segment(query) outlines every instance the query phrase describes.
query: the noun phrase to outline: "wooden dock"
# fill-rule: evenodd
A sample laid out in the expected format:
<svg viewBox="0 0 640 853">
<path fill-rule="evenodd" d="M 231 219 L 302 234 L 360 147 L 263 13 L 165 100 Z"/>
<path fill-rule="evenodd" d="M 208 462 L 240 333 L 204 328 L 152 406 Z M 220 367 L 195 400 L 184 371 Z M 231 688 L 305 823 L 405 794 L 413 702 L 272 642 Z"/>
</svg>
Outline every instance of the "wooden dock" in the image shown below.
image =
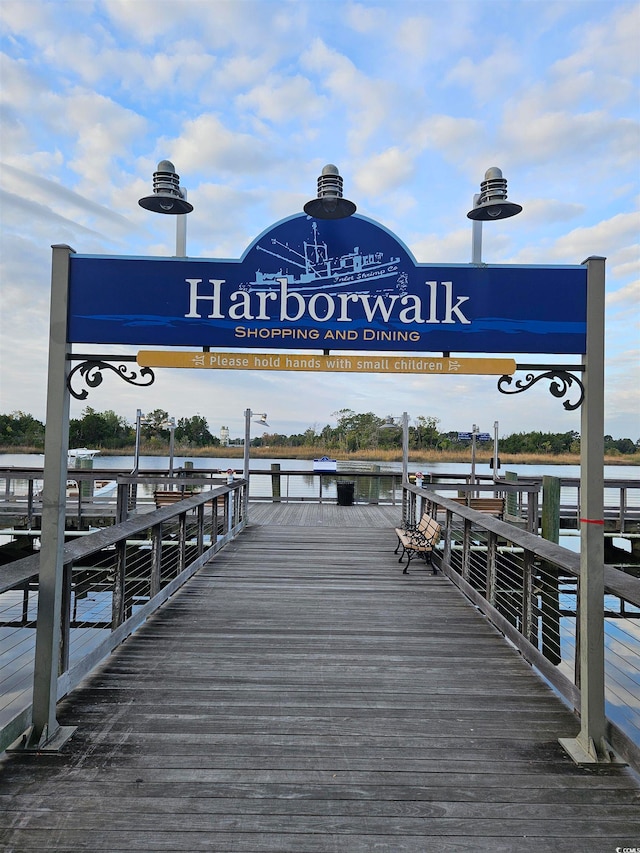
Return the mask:
<svg viewBox="0 0 640 853">
<path fill-rule="evenodd" d="M 495 853 L 593 853 L 640 846 L 640 783 L 627 768 L 588 770 L 574 766 L 557 743 L 558 736 L 574 736 L 580 728 L 574 716 L 447 579 L 418 564 L 404 577 L 393 553 L 399 508 L 366 506 L 252 504 L 249 528 L 225 548 L 60 706 L 59 722 L 79 728 L 60 754 L 10 755 L 0 765 L 0 848 L 7 853 L 34 851 L 265 853 L 427 853 L 445 851 L 491 851 Z"/>
</svg>

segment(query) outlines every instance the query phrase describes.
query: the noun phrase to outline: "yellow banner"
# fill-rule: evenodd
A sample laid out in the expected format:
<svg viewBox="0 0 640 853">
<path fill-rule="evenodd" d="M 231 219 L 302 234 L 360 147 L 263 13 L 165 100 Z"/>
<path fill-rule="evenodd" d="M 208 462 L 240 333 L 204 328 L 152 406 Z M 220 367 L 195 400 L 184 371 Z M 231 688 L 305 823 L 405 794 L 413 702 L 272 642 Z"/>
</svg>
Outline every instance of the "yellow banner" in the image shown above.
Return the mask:
<svg viewBox="0 0 640 853">
<path fill-rule="evenodd" d="M 194 352 L 162 351 L 138 351 L 137 362 L 141 367 L 155 367 L 210 369 L 297 371 L 316 372 L 395 373 L 434 375 L 458 375 L 465 374 L 488 375 L 512 375 L 516 369 L 516 360 L 505 358 L 468 358 L 436 357 L 429 355 L 343 355 L 328 356 L 313 354 L 294 354 L 259 352 Z"/>
</svg>

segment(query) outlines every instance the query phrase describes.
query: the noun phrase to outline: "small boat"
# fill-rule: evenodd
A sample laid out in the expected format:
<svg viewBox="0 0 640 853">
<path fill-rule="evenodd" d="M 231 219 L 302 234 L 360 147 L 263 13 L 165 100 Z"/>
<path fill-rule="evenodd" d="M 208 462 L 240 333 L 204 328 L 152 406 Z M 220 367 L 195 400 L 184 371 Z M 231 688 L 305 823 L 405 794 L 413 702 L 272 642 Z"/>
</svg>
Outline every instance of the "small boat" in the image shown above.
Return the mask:
<svg viewBox="0 0 640 853">
<path fill-rule="evenodd" d="M 70 463 L 74 462 L 78 459 L 92 459 L 101 452 L 100 450 L 94 449 L 89 449 L 85 447 L 83 448 L 68 449 L 68 462 Z"/>
</svg>

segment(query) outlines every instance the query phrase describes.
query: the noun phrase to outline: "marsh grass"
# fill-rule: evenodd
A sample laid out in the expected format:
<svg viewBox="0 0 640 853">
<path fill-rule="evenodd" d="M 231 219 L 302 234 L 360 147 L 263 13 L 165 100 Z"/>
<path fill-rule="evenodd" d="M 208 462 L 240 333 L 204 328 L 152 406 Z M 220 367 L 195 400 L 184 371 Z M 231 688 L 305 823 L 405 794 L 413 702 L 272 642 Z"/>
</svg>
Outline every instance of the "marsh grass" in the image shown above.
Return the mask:
<svg viewBox="0 0 640 853">
<path fill-rule="evenodd" d="M 356 461 L 402 462 L 401 450 L 366 449 L 349 453 L 345 451 L 331 450 L 306 445 L 297 447 L 251 447 L 251 458 L 268 458 L 312 460 L 324 456 L 344 462 Z M 501 468 L 508 464 L 531 465 L 580 465 L 580 454 L 509 454 L 500 452 Z M 409 451 L 410 464 L 434 463 L 470 463 L 470 448 L 455 450 L 451 449 L 444 451 L 435 450 Z M 175 446 L 175 456 L 187 456 L 193 458 L 243 458 L 243 446 L 212 446 L 197 448 Z M 605 455 L 604 462 L 608 465 L 640 465 L 640 453 L 620 455 Z M 168 456 L 168 448 L 155 443 L 151 446 L 141 445 L 140 455 L 153 456 Z M 100 449 L 100 456 L 134 456 L 134 446 L 127 448 L 113 449 Z M 0 447 L 0 452 L 9 454 L 42 453 L 41 449 L 30 447 Z M 476 463 L 487 464 L 492 460 L 492 450 L 476 448 Z M 99 468 L 99 456 L 94 464 Z"/>
</svg>

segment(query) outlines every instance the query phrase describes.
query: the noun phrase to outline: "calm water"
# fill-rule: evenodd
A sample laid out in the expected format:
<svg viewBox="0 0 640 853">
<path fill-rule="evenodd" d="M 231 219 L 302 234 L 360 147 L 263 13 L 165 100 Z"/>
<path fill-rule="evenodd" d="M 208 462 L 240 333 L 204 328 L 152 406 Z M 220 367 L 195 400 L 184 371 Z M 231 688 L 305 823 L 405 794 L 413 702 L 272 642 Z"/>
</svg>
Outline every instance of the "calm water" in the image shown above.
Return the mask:
<svg viewBox="0 0 640 853">
<path fill-rule="evenodd" d="M 580 477 L 580 465 L 509 465 L 499 470 L 502 475 L 506 470 L 513 471 L 523 477 L 535 477 L 546 475 L 561 477 Z M 242 458 L 217 458 L 174 456 L 174 470 L 180 469 L 188 461 L 197 469 L 224 471 L 231 467 L 239 473 L 242 469 Z M 274 458 L 250 458 L 251 470 L 269 470 L 272 463 L 279 463 L 283 471 L 290 470 L 311 470 L 313 460 Z M 409 467 L 412 472 L 420 470 L 424 473 L 459 473 L 463 476 L 471 472 L 471 463 L 444 463 L 411 463 Z M 39 454 L 0 454 L 0 467 L 25 467 L 42 468 L 45 456 Z M 112 470 L 112 469 L 131 470 L 134 464 L 134 456 L 98 456 L 94 457 L 94 468 Z M 640 480 L 640 466 L 628 465 L 607 465 L 605 469 L 605 478 Z M 382 472 L 391 473 L 401 473 L 402 466 L 400 462 L 382 462 L 370 463 L 359 461 L 355 462 L 338 462 L 338 468 L 350 470 L 373 464 L 379 465 Z M 168 456 L 140 456 L 139 469 L 149 471 L 168 471 L 170 461 Z M 480 475 L 492 473 L 488 463 L 476 464 L 476 474 Z"/>
</svg>

